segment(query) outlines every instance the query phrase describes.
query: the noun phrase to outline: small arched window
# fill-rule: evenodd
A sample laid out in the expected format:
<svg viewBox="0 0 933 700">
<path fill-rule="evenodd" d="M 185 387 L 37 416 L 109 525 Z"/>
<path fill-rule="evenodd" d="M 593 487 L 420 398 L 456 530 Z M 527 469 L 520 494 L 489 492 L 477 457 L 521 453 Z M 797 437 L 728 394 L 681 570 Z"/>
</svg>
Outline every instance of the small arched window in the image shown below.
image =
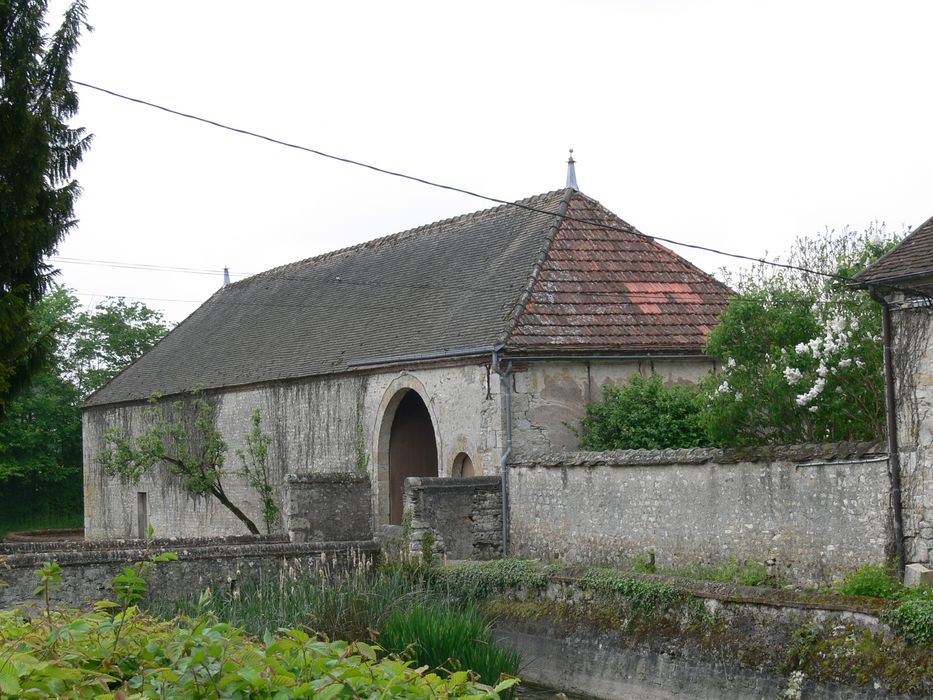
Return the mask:
<svg viewBox="0 0 933 700">
<path fill-rule="evenodd" d="M 451 476 L 455 478 L 467 477 L 471 477 L 475 476 L 475 472 L 472 459 L 464 452 L 460 452 L 455 458 L 453 462 Z"/>
</svg>

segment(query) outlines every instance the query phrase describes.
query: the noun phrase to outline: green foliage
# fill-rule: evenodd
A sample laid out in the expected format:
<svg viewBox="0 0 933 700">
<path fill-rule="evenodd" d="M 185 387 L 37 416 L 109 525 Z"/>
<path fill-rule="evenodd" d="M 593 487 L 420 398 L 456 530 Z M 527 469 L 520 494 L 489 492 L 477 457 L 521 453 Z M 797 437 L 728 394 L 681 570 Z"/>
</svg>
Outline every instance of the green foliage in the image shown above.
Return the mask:
<svg viewBox="0 0 933 700">
<path fill-rule="evenodd" d="M 659 573 L 705 581 L 711 581 L 751 586 L 774 586 L 780 582 L 768 572 L 768 568 L 760 562 L 731 560 L 725 563 L 713 565 L 704 565 L 700 564 L 676 569 L 664 569 Z"/>
<path fill-rule="evenodd" d="M 834 586 L 833 590 L 841 595 L 864 596 L 893 599 L 897 597 L 903 589 L 902 585 L 892 570 L 888 567 L 873 565 L 863 565 Z"/>
<path fill-rule="evenodd" d="M 421 554 L 422 560 L 425 566 L 431 566 L 434 562 L 434 554 L 433 547 L 435 543 L 435 539 L 431 530 L 427 530 L 422 534 L 421 545 Z"/>
<path fill-rule="evenodd" d="M 710 376 L 705 385 L 709 404 L 704 420 L 713 442 L 726 446 L 879 439 L 885 430 L 880 312 L 866 292 L 854 290 L 841 281 L 813 274 L 759 265 L 727 280 L 740 294 L 734 298 L 708 339 L 707 353 L 722 363 L 717 374 Z M 822 236 L 797 239 L 788 257 L 788 263 L 829 274 L 849 277 L 895 246 L 897 238 L 874 226 L 863 233 L 826 231 Z"/>
<path fill-rule="evenodd" d="M 121 300 L 109 300 L 88 311 L 79 311 L 79 301 L 69 289 L 56 286 L 33 308 L 34 331 L 54 338 L 54 350 L 49 364 L 33 377 L 31 386 L 23 390 L 11 404 L 7 415 L 0 425 L 0 529 L 8 529 L 25 520 L 68 520 L 68 525 L 81 527 L 82 455 L 80 406 L 81 398 L 142 353 L 166 331 L 160 315 L 139 304 L 127 304 Z"/>
<path fill-rule="evenodd" d="M 60 565 L 54 562 L 45 562 L 36 573 L 40 582 L 32 594 L 35 596 L 42 596 L 48 621 L 51 622 L 51 595 L 60 590 L 62 581 L 61 570 Z"/>
<path fill-rule="evenodd" d="M 82 28 L 90 29 L 85 20 L 86 2 L 75 0 L 66 11 L 60 28 L 51 36 L 45 34 L 46 0 L 5 0 L 0 3 L 0 197 L 0 419 L 9 412 L 11 400 L 47 362 L 53 348 L 52 335 L 39 333 L 34 307 L 48 287 L 52 272 L 43 259 L 54 253 L 62 239 L 75 224 L 73 206 L 80 187 L 70 176 L 91 143 L 83 129 L 68 127 L 78 108 L 78 98 L 70 81 L 69 70 Z"/>
<path fill-rule="evenodd" d="M 244 438 L 246 449 L 237 449 L 236 453 L 240 460 L 243 468 L 243 472 L 249 484 L 259 495 L 263 520 L 267 533 L 272 533 L 277 525 L 280 509 L 274 498 L 274 491 L 270 481 L 269 470 L 267 459 L 271 437 L 262 430 L 260 409 L 256 409 L 252 415 L 250 432 Z"/>
<path fill-rule="evenodd" d="M 659 375 L 653 373 L 650 377 L 636 375 L 623 387 L 609 385 L 603 386 L 603 401 L 588 404 L 583 422 L 581 446 L 589 450 L 688 448 L 706 445 L 708 441 L 701 418 L 704 407 L 703 399 L 695 387 L 682 385 L 665 386 Z"/>
<path fill-rule="evenodd" d="M 0 669 L 0 695 L 20 697 L 29 689 L 29 697 L 88 698 L 139 697 L 164 698 L 309 698 L 326 699 L 371 697 L 433 699 L 472 697 L 496 699 L 514 683 L 508 680 L 495 689 L 471 681 L 467 672 L 444 678 L 393 657 L 378 658 L 379 649 L 365 643 L 323 642 L 298 629 L 284 629 L 276 636 L 266 635 L 260 643 L 236 628 L 206 615 L 161 621 L 136 613 L 131 626 L 119 627 L 105 610 L 91 612 L 63 611 L 51 621 L 30 619 L 18 611 L 0 612 L 0 645 L 5 651 Z M 125 631 L 115 655 L 118 629 Z"/>
<path fill-rule="evenodd" d="M 503 559 L 480 562 L 471 562 L 444 567 L 437 571 L 438 581 L 447 587 L 451 597 L 465 603 L 482 601 L 492 596 L 516 589 L 523 589 L 530 592 L 539 592 L 545 590 L 552 576 L 560 569 L 556 565 L 545 565 L 533 560 Z"/>
<path fill-rule="evenodd" d="M 70 357 L 74 380 L 82 396 L 86 396 L 99 388 L 159 341 L 169 330 L 160 311 L 151 309 L 140 302 L 128 302 L 122 298 L 108 298 L 95 306 L 93 310 L 79 313 L 72 322 L 74 329 Z"/>
<path fill-rule="evenodd" d="M 166 406 L 153 396 L 142 419 L 151 427 L 133 440 L 117 428 L 104 434 L 104 446 L 96 459 L 107 472 L 135 482 L 157 464 L 166 464 L 170 474 L 178 478 L 183 489 L 194 495 L 214 497 L 243 523 L 252 534 L 260 534 L 254 523 L 227 495 L 222 482 L 223 469 L 227 444 L 215 426 L 215 407 L 196 390 L 187 405 L 182 401 L 176 401 Z"/>
<path fill-rule="evenodd" d="M 411 659 L 420 665 L 426 665 L 433 669 L 445 669 L 449 674 L 468 669 L 474 672 L 482 683 L 494 684 L 502 680 L 502 675 L 513 676 L 517 673 L 520 659 L 517 653 L 503 649 L 494 643 L 490 625 L 473 606 L 459 610 L 442 603 L 434 602 L 422 607 L 397 610 L 387 619 L 379 636 L 379 643 L 385 649 Z"/>
<path fill-rule="evenodd" d="M 579 580 L 581 588 L 622 602 L 633 617 L 651 617 L 684 607 L 691 597 L 670 584 L 634 577 L 612 569 L 593 568 L 586 572 Z"/>
<path fill-rule="evenodd" d="M 374 570 L 366 559 L 359 558 L 349 570 L 339 567 L 318 568 L 316 561 L 294 562 L 284 574 L 275 577 L 263 576 L 237 583 L 232 587 L 218 587 L 211 590 L 214 610 L 220 618 L 257 635 L 283 627 L 297 626 L 311 630 L 330 639 L 375 641 L 375 633 L 391 613 L 400 607 L 418 606 L 441 595 L 419 567 L 385 566 Z M 193 614 L 199 610 L 195 596 L 176 601 L 153 601 L 153 610 L 170 616 L 178 612 Z"/>
<path fill-rule="evenodd" d="M 795 631 L 782 664 L 782 672 L 787 673 L 798 672 L 813 680 L 830 683 L 872 687 L 883 695 L 902 694 L 912 697 L 928 697 L 933 687 L 933 655 L 928 647 L 911 643 L 903 638 L 835 620 L 826 624 L 808 623 Z"/>
<path fill-rule="evenodd" d="M 902 595 L 898 606 L 885 615 L 885 619 L 891 624 L 893 628 L 911 642 L 920 645 L 933 645 L 933 587 L 925 584 L 917 587 L 905 590 Z"/>
</svg>

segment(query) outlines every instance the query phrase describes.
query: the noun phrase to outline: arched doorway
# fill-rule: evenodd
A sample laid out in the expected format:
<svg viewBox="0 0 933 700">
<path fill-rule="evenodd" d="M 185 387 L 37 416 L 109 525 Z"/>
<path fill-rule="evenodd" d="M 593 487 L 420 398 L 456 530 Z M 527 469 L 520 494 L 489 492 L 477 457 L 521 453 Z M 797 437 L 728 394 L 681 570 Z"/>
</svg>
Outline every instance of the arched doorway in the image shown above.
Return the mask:
<svg viewBox="0 0 933 700">
<path fill-rule="evenodd" d="M 402 500 L 404 479 L 408 477 L 438 477 L 438 453 L 433 424 L 427 407 L 418 392 L 408 389 L 403 395 L 395 410 L 389 438 L 388 463 L 389 479 L 389 523 L 401 525 L 403 504 Z"/>
</svg>

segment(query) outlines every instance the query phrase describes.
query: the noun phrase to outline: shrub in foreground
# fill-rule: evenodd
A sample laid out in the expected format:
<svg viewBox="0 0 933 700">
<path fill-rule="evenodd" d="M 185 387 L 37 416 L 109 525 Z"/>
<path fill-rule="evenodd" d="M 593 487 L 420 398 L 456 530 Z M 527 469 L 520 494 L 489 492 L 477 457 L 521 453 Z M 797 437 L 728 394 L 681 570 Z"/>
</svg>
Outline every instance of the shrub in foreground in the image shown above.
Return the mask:
<svg viewBox="0 0 933 700">
<path fill-rule="evenodd" d="M 248 637 L 242 630 L 205 615 L 163 621 L 144 615 L 131 607 L 112 615 L 108 603 L 93 612 L 53 611 L 47 616 L 29 618 L 20 610 L 0 612 L 0 697 L 117 698 L 312 698 L 321 699 L 371 697 L 412 698 L 498 698 L 516 682 L 510 678 L 494 688 L 474 682 L 466 671 L 445 678 L 393 657 L 378 658 L 378 649 L 364 643 L 323 642 L 299 630 L 282 630 L 275 636 L 267 633 L 261 642 Z"/>
</svg>

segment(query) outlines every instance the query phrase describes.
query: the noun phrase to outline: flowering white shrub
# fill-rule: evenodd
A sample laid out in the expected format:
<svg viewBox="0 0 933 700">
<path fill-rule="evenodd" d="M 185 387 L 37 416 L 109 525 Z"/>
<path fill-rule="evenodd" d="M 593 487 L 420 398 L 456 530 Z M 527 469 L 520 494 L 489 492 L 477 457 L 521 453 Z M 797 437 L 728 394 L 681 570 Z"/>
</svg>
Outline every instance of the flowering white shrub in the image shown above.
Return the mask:
<svg viewBox="0 0 933 700">
<path fill-rule="evenodd" d="M 707 352 L 720 361 L 720 367 L 706 384 L 708 409 L 705 417 L 711 438 L 719 444 L 788 443 L 882 438 L 884 430 L 884 411 L 880 309 L 864 292 L 832 277 L 759 265 L 734 276 L 725 275 L 729 284 L 739 292 L 709 337 Z M 862 233 L 829 231 L 811 239 L 798 239 L 789 255 L 788 263 L 847 279 L 895 245 L 897 239 L 877 225 Z"/>
</svg>

